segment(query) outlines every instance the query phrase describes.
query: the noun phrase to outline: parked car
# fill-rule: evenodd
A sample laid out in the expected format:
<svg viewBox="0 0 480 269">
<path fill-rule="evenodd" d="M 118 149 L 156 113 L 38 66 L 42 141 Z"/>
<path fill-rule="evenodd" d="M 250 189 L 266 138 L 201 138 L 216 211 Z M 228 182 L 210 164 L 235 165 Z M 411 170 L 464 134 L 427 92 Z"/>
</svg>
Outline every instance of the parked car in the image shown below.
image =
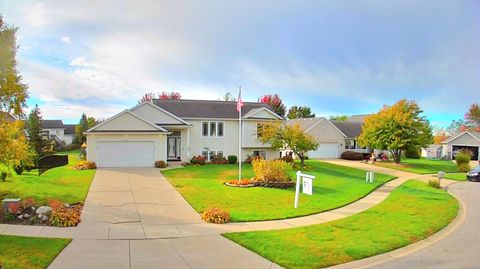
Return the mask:
<svg viewBox="0 0 480 269">
<path fill-rule="evenodd" d="M 467 174 L 467 179 L 470 181 L 480 182 L 480 165 L 477 166 L 469 172 Z"/>
</svg>

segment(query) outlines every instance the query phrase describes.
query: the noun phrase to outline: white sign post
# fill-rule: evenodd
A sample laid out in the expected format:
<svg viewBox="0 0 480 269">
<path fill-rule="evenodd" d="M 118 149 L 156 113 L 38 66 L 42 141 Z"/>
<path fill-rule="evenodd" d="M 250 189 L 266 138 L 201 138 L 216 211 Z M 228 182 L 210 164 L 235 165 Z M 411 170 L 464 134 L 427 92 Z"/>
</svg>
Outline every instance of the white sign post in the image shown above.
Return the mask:
<svg viewBox="0 0 480 269">
<path fill-rule="evenodd" d="M 308 195 L 312 195 L 313 193 L 313 180 L 315 176 L 304 174 L 301 173 L 301 171 L 297 171 L 296 176 L 297 176 L 296 181 L 296 187 L 294 204 L 294 208 L 298 208 L 298 204 L 300 189 L 300 180 L 302 180 L 302 192 Z"/>
</svg>

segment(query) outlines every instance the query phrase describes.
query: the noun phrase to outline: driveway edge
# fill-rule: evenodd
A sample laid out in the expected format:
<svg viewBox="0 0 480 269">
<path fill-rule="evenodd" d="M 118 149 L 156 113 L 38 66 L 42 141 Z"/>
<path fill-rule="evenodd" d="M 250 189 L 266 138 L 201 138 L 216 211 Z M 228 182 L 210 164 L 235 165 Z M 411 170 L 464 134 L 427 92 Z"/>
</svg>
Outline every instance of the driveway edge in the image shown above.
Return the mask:
<svg viewBox="0 0 480 269">
<path fill-rule="evenodd" d="M 374 256 L 346 263 L 324 268 L 333 269 L 364 269 L 390 261 L 410 254 L 416 252 L 441 240 L 447 237 L 463 223 L 467 214 L 467 208 L 465 203 L 456 195 L 448 191 L 451 185 L 459 184 L 464 182 L 456 182 L 446 186 L 445 190 L 459 202 L 459 209 L 457 215 L 453 221 L 444 228 L 436 233 L 422 240 L 401 248 L 388 252 Z"/>
</svg>

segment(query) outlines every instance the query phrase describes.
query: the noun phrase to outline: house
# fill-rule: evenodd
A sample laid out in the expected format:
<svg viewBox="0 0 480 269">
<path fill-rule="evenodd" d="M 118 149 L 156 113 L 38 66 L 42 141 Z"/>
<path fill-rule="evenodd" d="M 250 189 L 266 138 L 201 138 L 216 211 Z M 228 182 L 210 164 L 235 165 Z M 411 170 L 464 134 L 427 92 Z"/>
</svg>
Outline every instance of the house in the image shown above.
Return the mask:
<svg viewBox="0 0 480 269">
<path fill-rule="evenodd" d="M 455 155 L 459 150 L 463 149 L 467 149 L 471 151 L 473 156 L 472 155 L 472 160 L 479 160 L 480 140 L 480 132 L 470 131 L 463 131 L 465 132 L 460 132 L 443 141 L 442 144 L 442 157 L 450 159 L 454 159 Z"/>
<path fill-rule="evenodd" d="M 236 102 L 196 100 L 165 100 L 155 99 L 150 102 L 145 102 L 117 114 L 85 132 L 87 139 L 87 157 L 89 161 L 96 162 L 98 167 L 148 167 L 153 166 L 155 161 L 159 160 L 168 161 L 189 161 L 193 156 L 201 155 L 210 161 L 216 155 L 238 155 L 239 145 L 239 123 Z M 279 152 L 272 149 L 270 145 L 260 143 L 257 138 L 259 128 L 264 121 L 284 120 L 278 115 L 266 104 L 245 102 L 242 111 L 242 160 L 248 155 L 255 155 L 270 159 L 279 157 Z"/>
<path fill-rule="evenodd" d="M 69 145 L 72 143 L 75 136 L 75 125 L 69 124 L 64 124 L 62 120 L 43 120 L 39 123 L 45 136 L 48 136 L 48 138 L 53 139 L 59 143 L 65 143 L 65 145 Z"/>
<path fill-rule="evenodd" d="M 354 151 L 364 153 L 372 152 L 369 149 L 360 147 L 357 141 L 357 137 L 360 135 L 363 123 L 363 119 L 354 118 L 354 120 L 339 121 L 329 120 L 323 117 L 318 117 L 316 118 L 307 118 L 288 120 L 286 124 L 299 124 L 301 128 L 304 132 L 313 136 L 319 144 L 317 150 L 308 152 L 308 157 L 316 159 L 335 158 L 339 158 L 342 152 L 347 151 Z"/>
<path fill-rule="evenodd" d="M 421 151 L 421 156 L 425 158 L 430 158 L 437 159 L 442 157 L 442 145 L 439 145 L 433 144 L 426 147 L 427 148 L 422 148 Z"/>
</svg>

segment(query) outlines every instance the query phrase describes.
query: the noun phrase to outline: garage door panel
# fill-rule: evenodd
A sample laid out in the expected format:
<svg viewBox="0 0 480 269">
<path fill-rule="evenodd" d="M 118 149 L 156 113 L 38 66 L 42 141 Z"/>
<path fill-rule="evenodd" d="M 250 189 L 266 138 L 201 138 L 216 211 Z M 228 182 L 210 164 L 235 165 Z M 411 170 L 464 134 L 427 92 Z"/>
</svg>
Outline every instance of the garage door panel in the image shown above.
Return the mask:
<svg viewBox="0 0 480 269">
<path fill-rule="evenodd" d="M 334 158 L 338 158 L 338 143 L 320 143 L 318 148 L 314 151 L 309 151 L 308 154 L 309 158 L 314 159 L 321 159 Z"/>
<path fill-rule="evenodd" d="M 99 141 L 97 145 L 97 165 L 100 167 L 150 167 L 154 165 L 155 158 L 154 145 L 154 141 Z"/>
</svg>

